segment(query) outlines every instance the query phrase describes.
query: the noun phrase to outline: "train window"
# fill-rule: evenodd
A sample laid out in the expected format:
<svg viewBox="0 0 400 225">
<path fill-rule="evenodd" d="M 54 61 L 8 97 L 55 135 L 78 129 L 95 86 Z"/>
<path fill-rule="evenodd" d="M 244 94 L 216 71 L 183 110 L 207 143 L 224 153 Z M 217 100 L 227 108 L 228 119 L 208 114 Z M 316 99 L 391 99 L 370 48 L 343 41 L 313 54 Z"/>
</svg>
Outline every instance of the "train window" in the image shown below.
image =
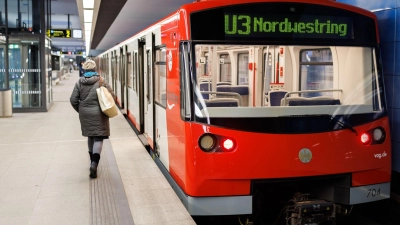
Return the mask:
<svg viewBox="0 0 400 225">
<path fill-rule="evenodd" d="M 151 53 L 148 49 L 146 53 L 147 57 L 147 92 L 146 97 L 147 95 L 147 103 L 150 104 L 151 102 L 151 94 L 152 80 L 151 75 L 152 77 L 151 70 Z"/>
<path fill-rule="evenodd" d="M 180 101 L 181 111 L 181 117 L 184 119 L 190 119 L 191 115 L 191 112 L 190 107 L 191 109 L 190 100 L 191 100 L 190 93 L 190 60 L 189 55 L 190 57 L 189 51 L 190 53 L 190 45 L 186 42 L 182 42 L 180 48 L 180 95 L 181 103 Z"/>
<path fill-rule="evenodd" d="M 108 53 L 106 56 L 105 55 L 103 59 L 105 67 L 104 70 L 105 77 L 108 78 L 109 70 L 108 72 L 109 67 L 108 62 L 109 64 L 108 59 Z"/>
<path fill-rule="evenodd" d="M 155 99 L 158 103 L 166 107 L 166 50 L 165 48 L 161 48 L 156 50 L 155 69 L 155 83 L 156 81 L 155 90 L 155 95 L 156 93 Z"/>
<path fill-rule="evenodd" d="M 112 75 L 115 81 L 116 79 L 117 81 L 117 57 L 115 53 L 115 51 L 112 58 L 113 62 L 112 63 L 112 73 L 113 73 Z"/>
<path fill-rule="evenodd" d="M 199 74 L 201 78 L 206 79 L 207 79 L 209 73 L 208 68 L 208 52 L 203 50 L 206 50 L 204 49 L 200 49 L 199 56 L 199 61 L 196 67 L 197 71 L 197 74 Z"/>
<path fill-rule="evenodd" d="M 249 72 L 248 68 L 249 60 L 249 54 L 247 53 L 239 53 L 238 56 L 238 69 L 237 73 L 238 79 L 238 85 L 248 85 L 248 80 Z"/>
<path fill-rule="evenodd" d="M 111 54 L 110 70 L 111 74 L 110 74 L 112 78 L 113 81 L 115 78 L 115 73 L 114 68 L 115 60 L 113 52 Z"/>
<path fill-rule="evenodd" d="M 121 50 L 121 54 L 120 69 L 120 73 L 121 85 L 125 85 L 124 84 L 126 81 L 126 57 Z"/>
<path fill-rule="evenodd" d="M 104 77 L 105 75 L 105 66 L 103 58 L 99 58 L 101 59 L 98 61 L 100 61 L 101 69 L 101 76 Z"/>
<path fill-rule="evenodd" d="M 127 65 L 128 71 L 128 77 L 127 86 L 130 88 L 132 88 L 133 77 L 132 62 L 132 58 L 131 53 L 128 53 L 127 55 L 128 67 Z"/>
<path fill-rule="evenodd" d="M 382 83 L 379 83 L 375 49 L 371 47 L 343 46 L 261 45 L 194 44 L 195 54 L 180 58 L 183 66 L 194 57 L 194 63 L 181 68 L 182 79 L 188 74 L 191 86 L 182 86 L 186 80 L 180 80 L 182 92 L 193 93 L 189 97 L 182 93 L 182 98 L 192 100 L 194 117 L 203 119 L 207 117 L 241 117 L 261 115 L 269 117 L 274 117 L 296 115 L 331 115 L 348 112 L 357 113 L 367 113 L 382 110 L 383 106 L 381 92 Z M 204 56 L 200 53 L 207 48 L 209 56 L 207 66 L 210 73 L 207 77 L 209 82 L 203 80 L 204 75 L 199 68 L 204 61 Z M 250 56 L 251 49 L 254 55 L 254 62 L 259 68 L 258 72 L 250 75 L 248 65 L 249 61 L 253 62 Z M 232 62 L 232 68 L 237 68 L 232 79 L 227 79 L 228 67 Z M 229 62 L 229 56 L 236 56 L 235 61 Z M 188 70 L 189 66 L 195 66 L 196 70 Z M 220 82 L 228 80 L 233 82 L 229 83 Z M 194 91 L 187 91 L 188 87 Z M 248 81 L 249 85 L 245 85 Z"/>
<path fill-rule="evenodd" d="M 132 61 L 131 65 L 132 73 L 131 71 L 132 79 L 132 87 L 135 92 L 136 90 L 135 83 L 136 79 L 135 81 L 136 75 L 136 68 L 135 53 L 132 53 Z"/>
<path fill-rule="evenodd" d="M 268 93 L 271 89 L 270 85 L 271 83 L 272 72 L 273 70 L 272 55 L 269 51 L 268 53 L 264 53 L 263 60 L 264 61 L 263 66 L 263 74 L 264 90 L 264 94 Z"/>
<path fill-rule="evenodd" d="M 102 70 L 103 76 L 106 76 L 108 74 L 107 67 L 107 62 L 108 62 L 105 57 L 104 55 L 104 58 L 101 58 Z"/>
<path fill-rule="evenodd" d="M 106 74 L 109 75 L 110 75 L 110 66 L 109 55 L 107 55 L 105 59 L 106 63 Z"/>
<path fill-rule="evenodd" d="M 120 79 L 119 75 L 120 69 L 120 56 L 118 55 L 116 55 L 116 62 L 115 66 L 116 70 L 116 80 L 119 81 Z"/>
<path fill-rule="evenodd" d="M 137 94 L 138 92 L 138 73 L 139 75 L 138 70 L 139 72 L 138 63 L 138 54 L 139 53 L 135 52 L 134 57 L 134 74 L 133 72 L 134 79 L 133 77 L 134 83 L 134 90 L 135 90 Z"/>
<path fill-rule="evenodd" d="M 312 49 L 310 50 L 304 50 L 300 51 L 300 91 L 308 90 L 312 90 L 333 89 L 333 68 L 332 53 L 330 49 Z M 333 92 L 312 92 L 310 93 L 302 93 L 301 96 L 305 97 L 328 96 L 332 96 Z"/>
<path fill-rule="evenodd" d="M 207 46 L 200 48 L 196 49 L 196 55 L 199 60 L 196 64 L 196 73 L 199 74 L 198 78 L 198 82 L 208 82 L 208 84 L 211 84 L 211 75 L 210 77 L 211 71 L 208 69 L 210 69 L 208 65 L 209 57 L 209 50 L 208 46 Z"/>
<path fill-rule="evenodd" d="M 231 82 L 232 69 L 231 68 L 231 61 L 229 55 L 230 54 L 221 54 L 219 58 L 220 70 L 220 82 Z"/>
<path fill-rule="evenodd" d="M 208 52 L 204 52 L 204 57 L 203 72 L 204 70 L 203 74 L 206 76 L 208 76 L 209 73 L 208 68 Z"/>
</svg>

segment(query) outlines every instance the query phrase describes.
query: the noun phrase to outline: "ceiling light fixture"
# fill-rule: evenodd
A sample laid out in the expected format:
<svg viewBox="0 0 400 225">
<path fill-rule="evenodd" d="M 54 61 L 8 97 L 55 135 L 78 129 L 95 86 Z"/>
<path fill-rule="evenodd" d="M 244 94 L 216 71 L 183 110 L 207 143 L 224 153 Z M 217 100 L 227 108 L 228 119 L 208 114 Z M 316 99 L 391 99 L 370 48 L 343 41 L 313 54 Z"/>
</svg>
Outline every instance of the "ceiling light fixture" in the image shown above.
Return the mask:
<svg viewBox="0 0 400 225">
<path fill-rule="evenodd" d="M 90 22 L 91 24 L 93 17 L 93 10 L 86 10 L 85 8 L 84 13 L 84 22 L 87 23 L 85 22 Z"/>
<path fill-rule="evenodd" d="M 83 8 L 86 9 L 93 9 L 94 7 L 94 0 L 84 0 L 83 3 Z"/>
</svg>

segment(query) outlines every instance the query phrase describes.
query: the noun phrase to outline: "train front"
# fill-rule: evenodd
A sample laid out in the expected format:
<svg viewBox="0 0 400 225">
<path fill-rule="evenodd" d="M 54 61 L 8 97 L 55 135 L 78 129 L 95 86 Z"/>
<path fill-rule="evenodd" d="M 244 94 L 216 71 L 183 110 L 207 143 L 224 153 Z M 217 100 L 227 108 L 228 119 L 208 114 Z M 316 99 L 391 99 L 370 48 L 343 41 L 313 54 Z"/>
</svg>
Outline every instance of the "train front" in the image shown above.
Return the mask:
<svg viewBox="0 0 400 225">
<path fill-rule="evenodd" d="M 286 210 L 290 217 L 306 217 L 314 213 L 328 215 L 334 214 L 344 206 L 390 198 L 391 152 L 389 123 L 386 107 L 375 18 L 367 12 L 327 1 L 327 4 L 283 3 L 256 3 L 226 6 L 194 12 L 190 15 L 192 41 L 181 43 L 181 79 L 183 114 L 187 121 L 186 130 L 186 177 L 185 192 L 191 197 L 192 207 L 188 210 L 194 215 L 250 214 L 256 210 L 255 203 L 262 199 L 263 203 L 284 200 L 291 200 Z"/>
</svg>

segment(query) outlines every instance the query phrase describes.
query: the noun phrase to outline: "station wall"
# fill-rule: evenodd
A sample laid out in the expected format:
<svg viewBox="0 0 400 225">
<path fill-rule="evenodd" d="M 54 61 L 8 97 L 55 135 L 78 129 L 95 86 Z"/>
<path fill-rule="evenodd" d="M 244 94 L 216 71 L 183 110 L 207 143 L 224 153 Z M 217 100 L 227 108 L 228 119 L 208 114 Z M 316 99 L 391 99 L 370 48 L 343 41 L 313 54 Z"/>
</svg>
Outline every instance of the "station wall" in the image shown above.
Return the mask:
<svg viewBox="0 0 400 225">
<path fill-rule="evenodd" d="M 336 1 L 360 7 L 374 12 L 377 16 L 379 25 L 383 70 L 385 77 L 386 96 L 391 124 L 392 153 L 393 167 L 393 171 L 400 172 L 400 0 L 338 0 Z"/>
</svg>

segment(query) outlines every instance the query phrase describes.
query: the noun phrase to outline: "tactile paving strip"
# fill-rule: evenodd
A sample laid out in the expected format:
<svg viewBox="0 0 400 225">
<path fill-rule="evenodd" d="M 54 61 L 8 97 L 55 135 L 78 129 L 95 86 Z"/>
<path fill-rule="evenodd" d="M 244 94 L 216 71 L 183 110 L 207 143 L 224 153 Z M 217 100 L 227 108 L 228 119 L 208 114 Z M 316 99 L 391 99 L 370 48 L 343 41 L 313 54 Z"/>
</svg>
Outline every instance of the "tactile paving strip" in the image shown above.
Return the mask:
<svg viewBox="0 0 400 225">
<path fill-rule="evenodd" d="M 125 192 L 112 149 L 111 144 L 109 140 L 104 140 L 102 153 L 97 173 L 97 178 L 90 181 L 90 191 L 91 213 L 91 225 L 130 225 L 134 224 Z"/>
</svg>

